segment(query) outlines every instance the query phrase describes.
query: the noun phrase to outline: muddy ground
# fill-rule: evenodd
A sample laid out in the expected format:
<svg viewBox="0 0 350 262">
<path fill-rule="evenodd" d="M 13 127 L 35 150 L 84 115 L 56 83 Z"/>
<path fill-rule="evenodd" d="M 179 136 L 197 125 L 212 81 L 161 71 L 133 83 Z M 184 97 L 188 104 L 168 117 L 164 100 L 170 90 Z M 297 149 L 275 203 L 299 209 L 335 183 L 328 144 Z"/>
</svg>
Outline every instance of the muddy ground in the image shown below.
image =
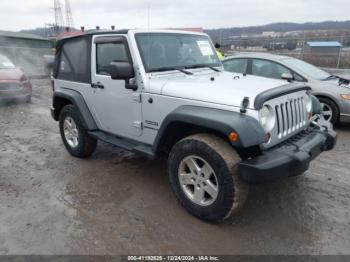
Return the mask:
<svg viewBox="0 0 350 262">
<path fill-rule="evenodd" d="M 151 161 L 100 142 L 98 149 L 90 160 L 82 160 L 71 157 L 64 148 L 59 135 L 57 123 L 52 120 L 49 113 L 51 91 L 48 80 L 35 80 L 32 104 L 18 104 L 0 107 L 0 254 L 350 254 L 350 126 L 338 126 L 339 142 L 335 150 L 324 154 L 314 161 L 310 170 L 305 175 L 265 185 L 251 186 L 247 203 L 241 214 L 228 223 L 217 225 L 205 223 L 189 215 L 178 203 L 169 187 L 165 165 L 162 161 Z"/>
</svg>

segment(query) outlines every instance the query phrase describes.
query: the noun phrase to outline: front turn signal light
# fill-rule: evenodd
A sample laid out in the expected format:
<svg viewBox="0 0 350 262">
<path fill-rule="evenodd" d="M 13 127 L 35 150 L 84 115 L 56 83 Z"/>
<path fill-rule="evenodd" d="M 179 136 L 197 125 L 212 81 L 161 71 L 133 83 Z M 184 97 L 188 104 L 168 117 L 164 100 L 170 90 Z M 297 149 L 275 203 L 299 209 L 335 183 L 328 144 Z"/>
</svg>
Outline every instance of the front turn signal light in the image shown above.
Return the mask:
<svg viewBox="0 0 350 262">
<path fill-rule="evenodd" d="M 341 94 L 341 96 L 343 99 L 350 100 L 350 94 Z"/>
<path fill-rule="evenodd" d="M 228 137 L 231 142 L 235 142 L 238 141 L 238 134 L 234 132 L 231 132 Z"/>
</svg>

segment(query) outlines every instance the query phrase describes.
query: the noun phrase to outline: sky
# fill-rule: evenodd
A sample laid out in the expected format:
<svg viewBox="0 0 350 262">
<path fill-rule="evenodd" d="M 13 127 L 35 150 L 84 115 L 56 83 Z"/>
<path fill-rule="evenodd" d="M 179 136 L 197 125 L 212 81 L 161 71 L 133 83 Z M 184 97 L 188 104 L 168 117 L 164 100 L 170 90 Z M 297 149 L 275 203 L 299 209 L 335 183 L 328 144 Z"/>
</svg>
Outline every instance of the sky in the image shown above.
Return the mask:
<svg viewBox="0 0 350 262">
<path fill-rule="evenodd" d="M 117 29 L 128 28 L 168 28 L 201 27 L 208 29 L 230 27 L 238 27 L 258 25 L 263 25 L 276 22 L 315 22 L 327 20 L 336 20 L 341 21 L 350 20 L 350 0 L 345 0 L 70 0 L 72 9 L 75 27 L 85 26 L 88 30 L 98 25 L 102 28 L 110 28 L 111 25 L 115 25 Z M 2 0 L 0 6 L 0 30 L 8 30 L 17 31 L 23 29 L 30 29 L 38 27 L 44 27 L 45 23 L 54 23 L 53 0 Z M 61 0 L 62 6 L 66 0 Z"/>
</svg>

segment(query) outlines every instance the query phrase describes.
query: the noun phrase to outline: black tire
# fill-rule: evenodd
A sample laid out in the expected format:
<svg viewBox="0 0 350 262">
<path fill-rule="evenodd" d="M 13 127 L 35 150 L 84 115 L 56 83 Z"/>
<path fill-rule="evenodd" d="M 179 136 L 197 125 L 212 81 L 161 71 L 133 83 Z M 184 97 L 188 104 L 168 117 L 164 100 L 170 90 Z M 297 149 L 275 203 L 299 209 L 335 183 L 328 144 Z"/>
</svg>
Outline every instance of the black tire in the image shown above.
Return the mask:
<svg viewBox="0 0 350 262">
<path fill-rule="evenodd" d="M 168 160 L 168 171 L 171 186 L 176 196 L 184 208 L 194 216 L 206 221 L 215 222 L 220 222 L 228 218 L 239 211 L 244 204 L 246 200 L 248 192 L 248 185 L 242 181 L 239 175 L 238 166 L 241 160 L 239 156 L 235 151 L 230 144 L 219 137 L 208 134 L 198 134 L 186 138 L 178 142 L 171 150 Z M 214 202 L 206 207 L 191 201 L 182 188 L 178 174 L 182 160 L 190 156 L 197 156 L 203 159 L 211 166 L 217 178 L 218 187 L 217 196 Z"/>
<path fill-rule="evenodd" d="M 97 140 L 89 136 L 87 132 L 83 126 L 81 118 L 79 113 L 76 109 L 75 106 L 70 104 L 71 105 L 67 105 L 61 110 L 59 118 L 59 124 L 61 136 L 63 142 L 66 148 L 70 154 L 76 157 L 81 158 L 87 158 L 91 156 L 96 149 L 97 145 Z M 78 136 L 78 143 L 76 147 L 72 147 L 68 142 L 64 133 L 64 122 L 68 117 L 72 118 L 76 124 Z"/>
<path fill-rule="evenodd" d="M 324 104 L 331 108 L 332 112 L 332 116 L 330 120 L 330 121 L 333 125 L 337 124 L 338 120 L 339 120 L 340 114 L 338 106 L 330 99 L 322 97 L 318 97 L 319 101 Z M 322 109 L 323 111 L 323 108 Z"/>
</svg>

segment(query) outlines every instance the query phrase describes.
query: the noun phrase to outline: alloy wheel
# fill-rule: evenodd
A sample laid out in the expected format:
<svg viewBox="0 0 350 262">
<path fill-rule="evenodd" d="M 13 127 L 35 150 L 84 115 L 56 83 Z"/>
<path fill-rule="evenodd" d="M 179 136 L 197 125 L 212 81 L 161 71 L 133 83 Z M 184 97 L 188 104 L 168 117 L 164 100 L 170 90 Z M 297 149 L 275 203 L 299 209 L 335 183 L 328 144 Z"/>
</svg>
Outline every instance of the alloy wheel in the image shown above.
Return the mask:
<svg viewBox="0 0 350 262">
<path fill-rule="evenodd" d="M 321 107 L 322 113 L 324 117 L 325 120 L 327 121 L 331 121 L 331 120 L 333 116 L 333 111 L 331 107 L 327 104 L 325 103 L 321 103 Z"/>
<path fill-rule="evenodd" d="M 189 199 L 194 203 L 201 206 L 208 206 L 215 202 L 218 195 L 219 190 L 218 185 L 218 180 L 216 175 L 209 163 L 203 159 L 197 156 L 188 156 L 181 161 L 178 172 L 178 176 L 179 180 L 182 190 Z"/>
<path fill-rule="evenodd" d="M 79 135 L 77 126 L 75 122 L 72 117 L 66 117 L 63 124 L 64 135 L 67 142 L 70 147 L 75 148 L 78 146 L 79 142 Z"/>
</svg>

